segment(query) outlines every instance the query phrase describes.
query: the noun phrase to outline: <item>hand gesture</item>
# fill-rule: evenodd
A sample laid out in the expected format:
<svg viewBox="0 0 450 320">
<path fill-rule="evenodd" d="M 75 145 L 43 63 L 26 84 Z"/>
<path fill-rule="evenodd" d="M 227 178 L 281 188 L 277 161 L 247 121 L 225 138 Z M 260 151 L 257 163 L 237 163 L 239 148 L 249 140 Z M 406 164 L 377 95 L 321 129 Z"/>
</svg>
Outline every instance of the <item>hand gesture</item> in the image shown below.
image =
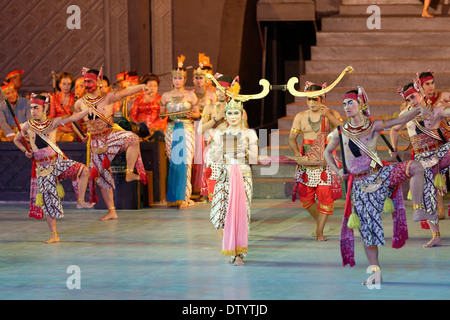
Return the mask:
<svg viewBox="0 0 450 320">
<path fill-rule="evenodd" d="M 342 169 L 340 169 L 337 173 L 339 177 L 343 180 L 348 180 L 349 175 L 348 173 L 344 173 L 344 170 Z"/>
<path fill-rule="evenodd" d="M 329 111 L 330 110 L 326 105 L 322 104 L 320 108 L 320 111 L 322 115 L 326 115 Z"/>
</svg>

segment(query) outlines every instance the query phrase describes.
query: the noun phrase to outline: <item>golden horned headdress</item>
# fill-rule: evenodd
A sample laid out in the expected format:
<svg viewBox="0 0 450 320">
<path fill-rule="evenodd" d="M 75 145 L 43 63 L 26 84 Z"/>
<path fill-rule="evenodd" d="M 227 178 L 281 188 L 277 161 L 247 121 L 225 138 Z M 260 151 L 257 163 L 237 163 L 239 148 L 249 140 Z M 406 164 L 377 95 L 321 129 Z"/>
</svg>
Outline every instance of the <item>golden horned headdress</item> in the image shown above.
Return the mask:
<svg viewBox="0 0 450 320">
<path fill-rule="evenodd" d="M 187 76 L 187 72 L 184 68 L 185 55 L 179 55 L 181 56 L 177 57 L 178 62 L 177 67 L 176 69 L 172 70 L 172 76 L 179 75 L 183 76 L 185 79 Z"/>
<path fill-rule="evenodd" d="M 349 66 L 347 66 L 342 72 L 339 76 L 330 86 L 326 87 L 321 90 L 304 92 L 297 91 L 294 87 L 295 84 L 299 82 L 299 79 L 295 77 L 290 78 L 287 84 L 287 88 L 289 91 L 291 95 L 298 97 L 314 97 L 321 96 L 325 94 L 331 90 L 337 85 L 347 72 L 351 73 L 354 71 L 353 67 Z"/>
<path fill-rule="evenodd" d="M 237 78 L 234 80 L 229 88 L 225 88 L 216 80 L 214 76 L 210 74 L 205 74 L 206 79 L 212 80 L 215 84 L 217 88 L 224 92 L 227 97 L 231 99 L 226 104 L 225 110 L 238 110 L 243 111 L 243 106 L 242 102 L 245 102 L 249 100 L 261 99 L 265 97 L 270 91 L 270 83 L 265 79 L 261 79 L 259 82 L 260 85 L 263 86 L 263 90 L 259 94 L 249 95 L 245 95 L 239 94 L 240 90 L 240 86 Z"/>
</svg>

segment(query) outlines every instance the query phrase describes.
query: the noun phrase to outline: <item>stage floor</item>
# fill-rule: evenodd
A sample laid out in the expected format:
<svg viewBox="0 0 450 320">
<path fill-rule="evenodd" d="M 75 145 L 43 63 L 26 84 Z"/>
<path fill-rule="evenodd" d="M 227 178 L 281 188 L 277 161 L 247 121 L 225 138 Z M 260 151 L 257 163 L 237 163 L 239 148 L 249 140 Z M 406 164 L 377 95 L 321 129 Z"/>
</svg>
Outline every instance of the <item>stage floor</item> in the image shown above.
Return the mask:
<svg viewBox="0 0 450 320">
<path fill-rule="evenodd" d="M 445 246 L 427 249 L 421 247 L 430 237 L 430 231 L 420 229 L 420 225 L 411 220 L 411 204 L 407 212 L 410 238 L 403 249 L 391 249 L 392 219 L 386 213 L 383 217 L 387 245 L 380 249 L 383 282 L 380 287 L 371 289 L 360 284 L 369 276 L 365 271 L 368 266 L 359 233 L 355 232 L 356 267 L 342 267 L 339 245 L 339 236 L 344 202 L 337 201 L 335 215 L 329 218 L 325 232 L 330 241 L 318 243 L 311 235 L 313 227 L 312 219 L 299 203 L 293 203 L 288 200 L 254 200 L 253 205 L 249 250 L 245 266 L 237 267 L 226 263 L 225 257 L 220 255 L 221 243 L 219 235 L 209 221 L 209 204 L 201 204 L 185 211 L 163 207 L 155 207 L 142 210 L 119 210 L 119 220 L 101 222 L 96 220 L 106 212 L 102 210 L 77 210 L 74 203 L 65 203 L 65 217 L 58 221 L 58 229 L 62 242 L 49 245 L 43 244 L 50 234 L 46 221 L 28 218 L 27 203 L 2 203 L 0 217 L 0 299 L 50 300 L 107 300 L 111 299 L 186 300 L 342 300 L 402 299 L 447 300 L 450 292 L 450 240 L 449 219 L 441 221 L 441 231 Z M 70 284 L 79 284 L 81 288 L 69 289 Z"/>
</svg>

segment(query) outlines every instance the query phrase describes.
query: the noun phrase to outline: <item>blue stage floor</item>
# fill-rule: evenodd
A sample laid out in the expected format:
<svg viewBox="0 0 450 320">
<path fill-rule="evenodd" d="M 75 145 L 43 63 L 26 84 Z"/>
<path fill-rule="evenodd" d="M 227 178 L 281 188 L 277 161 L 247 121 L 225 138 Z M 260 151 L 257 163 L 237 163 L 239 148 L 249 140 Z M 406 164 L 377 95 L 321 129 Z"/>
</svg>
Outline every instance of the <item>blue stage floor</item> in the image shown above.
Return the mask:
<svg viewBox="0 0 450 320">
<path fill-rule="evenodd" d="M 79 211 L 72 203 L 65 203 L 65 217 L 58 221 L 58 229 L 62 242 L 49 245 L 44 244 L 50 233 L 46 222 L 28 218 L 27 203 L 2 203 L 0 215 L 0 299 L 79 300 L 140 299 L 159 300 L 323 300 L 421 299 L 428 300 L 448 299 L 450 291 L 450 240 L 449 219 L 441 221 L 441 232 L 444 242 L 442 247 L 427 249 L 421 247 L 430 237 L 430 231 L 421 229 L 411 218 L 411 205 L 407 203 L 410 238 L 403 249 L 391 249 L 392 219 L 385 214 L 383 220 L 388 245 L 380 249 L 383 282 L 379 288 L 370 289 L 360 283 L 369 277 L 365 270 L 368 266 L 359 235 L 356 231 L 356 267 L 342 267 L 339 246 L 340 227 L 343 210 L 343 201 L 337 202 L 335 215 L 328 219 L 326 234 L 330 241 L 320 243 L 310 236 L 313 228 L 312 219 L 300 205 L 286 200 L 254 200 L 253 205 L 249 250 L 245 267 L 236 267 L 226 263 L 225 257 L 220 255 L 221 243 L 219 235 L 209 221 L 209 204 L 202 204 L 187 210 L 181 210 L 158 207 L 141 210 L 119 211 L 119 220 L 102 222 L 96 220 L 106 212 L 102 210 Z M 80 272 L 68 273 L 69 266 L 76 266 Z M 69 289 L 70 284 L 80 284 L 80 289 Z"/>
</svg>

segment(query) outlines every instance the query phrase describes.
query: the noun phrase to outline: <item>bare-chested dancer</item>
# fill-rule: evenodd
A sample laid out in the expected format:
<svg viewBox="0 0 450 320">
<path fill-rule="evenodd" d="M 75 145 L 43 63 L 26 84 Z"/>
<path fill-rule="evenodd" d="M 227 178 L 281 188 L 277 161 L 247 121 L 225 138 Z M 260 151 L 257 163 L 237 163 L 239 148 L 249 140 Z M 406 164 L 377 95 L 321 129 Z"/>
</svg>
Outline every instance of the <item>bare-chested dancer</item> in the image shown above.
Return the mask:
<svg viewBox="0 0 450 320">
<path fill-rule="evenodd" d="M 308 165 L 300 163 L 296 168 L 295 179 L 296 185 L 294 189 L 293 197 L 294 201 L 297 191 L 303 208 L 305 208 L 313 218 L 316 224 L 313 234 L 319 242 L 329 240 L 322 234 L 328 217 L 334 213 L 334 201 L 331 190 L 333 174 L 330 169 L 325 163 L 320 165 L 314 165 L 310 162 Z M 295 116 L 290 133 L 289 140 L 290 145 L 296 156 L 306 156 L 310 152 L 312 148 L 319 148 L 324 149 L 326 141 L 318 141 L 319 134 L 323 134 L 326 136 L 335 128 L 343 123 L 341 116 L 337 111 L 330 109 L 326 106 L 325 95 L 317 97 L 307 97 L 308 110 L 302 111 Z M 321 90 L 326 86 L 322 86 L 308 82 L 305 84 L 305 91 L 312 91 Z M 297 141 L 297 137 L 302 133 L 303 143 L 299 148 Z"/>
<path fill-rule="evenodd" d="M 401 182 L 410 179 L 410 183 L 414 206 L 414 220 L 419 220 L 431 216 L 421 208 L 423 196 L 424 172 L 422 165 L 418 162 L 412 160 L 385 166 L 376 153 L 377 140 L 381 131 L 396 125 L 405 124 L 421 112 L 426 113 L 426 108 L 421 107 L 405 112 L 397 118 L 386 120 L 371 120 L 369 108 L 365 94 L 362 88 L 358 89 L 348 92 L 344 95 L 343 102 L 344 110 L 349 119 L 342 127 L 342 137 L 344 154 L 348 173 L 344 173 L 344 168 L 338 168 L 333 157 L 332 153 L 340 143 L 338 130 L 334 130 L 329 143 L 325 150 L 324 156 L 326 161 L 333 171 L 339 174 L 340 178 L 354 182 L 348 187 L 353 203 L 353 209 L 356 213 L 361 223 L 360 232 L 364 242 L 366 255 L 371 266 L 379 271 L 378 247 L 385 244 L 384 234 L 380 214 L 383 209 L 386 198 L 390 197 L 392 193 Z M 378 277 L 373 281 L 381 281 Z M 344 264 L 349 263 L 347 258 Z"/>
<path fill-rule="evenodd" d="M 400 115 L 408 110 L 413 110 L 419 108 L 426 108 L 433 116 L 429 119 L 418 116 L 407 123 L 406 126 L 413 149 L 415 160 L 422 162 L 427 171 L 430 171 L 430 178 L 425 177 L 425 188 L 424 193 L 427 193 L 426 209 L 431 212 L 432 211 L 438 212 L 438 201 L 436 189 L 434 185 L 434 180 L 435 176 L 447 168 L 450 164 L 450 144 L 437 130 L 440 126 L 442 120 L 450 116 L 450 109 L 446 109 L 442 104 L 433 107 L 425 102 L 423 93 L 418 80 L 406 85 L 399 92 L 409 105 Z M 438 224 L 439 218 L 427 218 L 432 234 L 432 239 L 423 247 L 430 247 L 442 245 Z M 391 140 L 395 151 L 397 150 L 399 130 L 401 129 L 401 125 L 393 126 L 390 132 Z M 395 157 L 396 151 L 390 154 Z"/>
<path fill-rule="evenodd" d="M 20 150 L 24 152 L 27 158 L 33 158 L 36 165 L 37 180 L 35 185 L 31 187 L 39 196 L 32 194 L 32 198 L 40 199 L 36 201 L 36 205 L 41 208 L 47 219 L 48 224 L 51 231 L 51 238 L 44 242 L 48 243 L 60 242 L 56 227 L 56 220 L 62 218 L 64 215 L 60 198 L 58 195 L 58 185 L 60 180 L 69 178 L 73 180 L 78 180 L 78 186 L 77 191 L 78 199 L 77 208 L 90 208 L 95 204 L 89 204 L 84 201 L 85 194 L 87 187 L 89 176 L 89 171 L 85 165 L 72 160 L 68 160 L 56 144 L 56 136 L 58 127 L 67 125 L 69 123 L 80 120 L 90 112 L 88 110 L 66 117 L 48 118 L 48 114 L 50 110 L 50 98 L 45 96 L 32 94 L 30 106 L 32 119 L 21 125 L 21 131 L 14 137 L 14 143 Z M 31 152 L 27 151 L 25 146 L 22 141 L 23 136 L 28 137 L 31 145 Z"/>
<path fill-rule="evenodd" d="M 128 96 L 136 94 L 142 90 L 147 91 L 149 90 L 145 84 L 132 86 L 122 90 L 105 93 L 101 91 L 102 73 L 96 70 L 83 68 L 85 87 L 87 93 L 75 103 L 75 111 L 83 111 L 89 109 L 93 111 L 93 115 L 85 117 L 86 126 L 89 137 L 87 148 L 89 152 L 88 164 L 91 169 L 91 176 L 99 187 L 104 201 L 108 209 L 108 213 L 99 219 L 102 221 L 119 218 L 114 205 L 113 190 L 115 187 L 112 172 L 110 168 L 110 164 L 114 157 L 120 152 L 126 151 L 126 159 L 127 163 L 126 176 L 126 181 L 139 180 L 145 184 L 148 180 L 142 161 L 140 153 L 139 137 L 132 132 L 124 130 L 113 123 L 113 109 L 114 103 L 123 99 Z M 135 166 L 139 174 L 133 173 Z"/>
</svg>

